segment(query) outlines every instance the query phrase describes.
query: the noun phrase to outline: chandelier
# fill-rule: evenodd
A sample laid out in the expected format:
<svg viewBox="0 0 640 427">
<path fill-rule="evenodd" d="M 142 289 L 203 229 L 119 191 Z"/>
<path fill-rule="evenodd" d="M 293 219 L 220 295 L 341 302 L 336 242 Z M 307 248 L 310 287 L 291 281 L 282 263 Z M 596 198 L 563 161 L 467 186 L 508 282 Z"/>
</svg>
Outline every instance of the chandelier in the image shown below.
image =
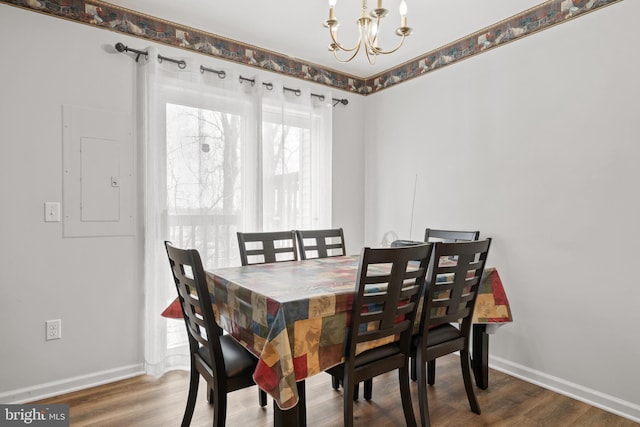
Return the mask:
<svg viewBox="0 0 640 427">
<path fill-rule="evenodd" d="M 329 0 L 329 19 L 325 20 L 323 24 L 329 30 L 332 41 L 328 48 L 339 62 L 348 62 L 355 58 L 363 46 L 369 64 L 374 64 L 378 55 L 392 53 L 398 50 L 402 45 L 406 37 L 410 35 L 412 30 L 407 24 L 406 13 L 407 15 L 407 5 L 405 0 L 402 0 L 399 9 L 401 20 L 400 27 L 397 28 L 395 33 L 402 38 L 396 46 L 389 50 L 385 50 L 379 47 L 378 42 L 378 36 L 382 18 L 388 15 L 388 10 L 382 7 L 382 0 L 377 0 L 377 7 L 369 13 L 366 0 L 362 0 L 362 11 L 360 16 L 357 21 L 359 33 L 357 44 L 350 48 L 343 46 L 338 40 L 337 34 L 339 23 L 336 18 L 335 11 L 336 0 Z M 343 51 L 352 54 L 346 59 L 338 57 L 338 51 Z"/>
</svg>

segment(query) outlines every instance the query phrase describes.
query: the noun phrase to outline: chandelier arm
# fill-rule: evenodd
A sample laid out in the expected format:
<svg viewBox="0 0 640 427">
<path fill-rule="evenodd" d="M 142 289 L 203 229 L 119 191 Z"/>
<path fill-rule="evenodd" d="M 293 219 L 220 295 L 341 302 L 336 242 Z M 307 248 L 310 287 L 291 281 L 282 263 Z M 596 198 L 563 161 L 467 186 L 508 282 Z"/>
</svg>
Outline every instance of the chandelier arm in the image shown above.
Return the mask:
<svg viewBox="0 0 640 427">
<path fill-rule="evenodd" d="M 374 65 L 376 61 L 377 57 L 377 54 L 373 52 L 370 52 L 368 48 L 365 47 L 365 54 L 366 58 L 370 65 Z"/>
<path fill-rule="evenodd" d="M 337 49 L 333 51 L 334 56 L 337 61 L 340 62 L 344 63 L 349 62 L 355 58 L 359 52 L 361 46 L 359 43 L 358 46 L 351 50 L 355 50 L 353 54 L 347 59 L 343 59 L 339 58 L 337 53 Z"/>
<path fill-rule="evenodd" d="M 381 21 L 381 19 L 379 15 L 376 19 L 376 29 L 377 27 L 376 33 L 372 40 L 370 37 L 371 33 L 371 26 L 367 27 L 366 29 L 364 37 L 365 37 L 365 45 L 366 47 L 370 47 L 373 52 L 377 52 L 378 48 L 375 45 L 378 39 L 378 35 L 380 31 Z"/>
<path fill-rule="evenodd" d="M 338 41 L 333 32 L 329 28 L 330 35 L 333 42 L 335 44 L 338 49 L 347 52 L 351 52 L 359 50 L 361 44 L 362 38 L 362 36 L 361 31 L 356 45 L 354 47 L 350 48 L 346 48 L 340 43 Z"/>
<path fill-rule="evenodd" d="M 379 48 L 371 46 L 374 51 L 376 55 L 381 54 L 390 54 L 396 52 L 403 44 L 406 37 L 405 35 L 402 35 L 400 41 L 397 46 L 390 50 L 383 50 Z"/>
</svg>

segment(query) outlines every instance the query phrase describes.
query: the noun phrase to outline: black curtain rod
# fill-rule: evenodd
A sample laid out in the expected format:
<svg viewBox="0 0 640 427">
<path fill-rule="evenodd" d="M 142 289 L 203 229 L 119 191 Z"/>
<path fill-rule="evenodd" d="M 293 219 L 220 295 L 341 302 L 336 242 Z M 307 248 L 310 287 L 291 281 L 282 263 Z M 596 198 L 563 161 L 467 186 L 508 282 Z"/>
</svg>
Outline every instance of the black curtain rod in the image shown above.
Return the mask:
<svg viewBox="0 0 640 427">
<path fill-rule="evenodd" d="M 125 52 L 133 52 L 137 54 L 135 61 L 138 62 L 141 55 L 148 57 L 148 52 L 131 48 L 119 42 L 120 43 L 116 43 L 115 47 L 117 51 L 122 53 Z M 185 69 L 187 65 L 184 60 L 178 60 L 160 55 L 158 53 L 157 58 L 160 63 L 165 60 L 177 64 L 180 69 Z"/>
<path fill-rule="evenodd" d="M 118 42 L 115 46 L 116 50 L 121 53 L 126 52 L 132 52 L 137 54 L 135 61 L 138 62 L 140 56 L 143 55 L 148 57 L 148 52 L 130 48 L 122 43 Z M 161 62 L 164 60 L 171 62 L 176 63 L 180 69 L 185 69 L 187 65 L 185 61 L 162 56 L 158 53 L 158 61 Z M 219 78 L 223 79 L 227 76 L 224 70 L 217 70 L 205 67 L 201 65 L 200 70 L 201 73 L 208 72 L 216 73 Z M 347 106 L 349 100 L 345 98 L 340 99 L 336 98 L 332 98 L 333 104 L 334 107 L 340 104 Z M 285 87 L 283 85 L 283 90 L 293 92 L 296 96 L 300 96 L 302 92 L 300 89 L 296 89 Z M 240 75 L 239 80 L 240 83 L 246 82 L 250 82 L 253 87 L 255 84 L 255 79 L 246 78 Z M 317 97 L 320 101 L 324 101 L 325 97 L 324 95 L 311 93 L 311 97 Z M 269 90 L 273 90 L 273 84 L 269 82 L 263 82 L 262 84 Z"/>
<path fill-rule="evenodd" d="M 148 52 L 134 49 L 127 46 L 122 43 L 118 42 L 119 43 L 116 43 L 115 47 L 117 51 L 122 53 L 125 52 L 133 52 L 137 54 L 135 61 L 138 62 L 140 55 L 148 56 Z"/>
</svg>

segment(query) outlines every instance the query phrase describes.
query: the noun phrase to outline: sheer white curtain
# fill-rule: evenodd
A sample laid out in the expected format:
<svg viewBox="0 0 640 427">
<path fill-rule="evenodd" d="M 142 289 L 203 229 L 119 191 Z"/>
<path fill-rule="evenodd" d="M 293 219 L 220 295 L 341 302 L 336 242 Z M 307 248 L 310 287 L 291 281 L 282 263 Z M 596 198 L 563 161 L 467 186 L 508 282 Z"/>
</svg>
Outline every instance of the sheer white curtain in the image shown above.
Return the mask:
<svg viewBox="0 0 640 427">
<path fill-rule="evenodd" d="M 239 84 L 239 76 L 227 71 L 226 79 L 221 79 L 214 73 L 200 73 L 200 64 L 187 60 L 187 69 L 181 70 L 174 62 L 157 62 L 157 50 L 149 47 L 147 59 L 140 58 L 138 98 L 140 114 L 143 168 L 144 216 L 145 364 L 148 373 L 156 376 L 172 369 L 189 367 L 184 321 L 162 318 L 160 314 L 176 295 L 163 243 L 168 239 L 178 246 L 196 248 L 200 253 L 206 268 L 240 265 L 235 232 L 323 227 L 331 225 L 331 93 L 324 92 L 324 102 L 303 89 L 298 97 L 276 83 L 270 92 L 260 82 Z"/>
<path fill-rule="evenodd" d="M 313 97 L 308 89 L 287 90 L 280 84 L 275 84 L 271 90 L 262 87 L 261 114 L 261 126 L 262 176 L 260 181 L 262 204 L 259 216 L 262 231 L 275 230 L 324 228 L 331 226 L 331 156 L 332 108 L 330 92 Z"/>
</svg>

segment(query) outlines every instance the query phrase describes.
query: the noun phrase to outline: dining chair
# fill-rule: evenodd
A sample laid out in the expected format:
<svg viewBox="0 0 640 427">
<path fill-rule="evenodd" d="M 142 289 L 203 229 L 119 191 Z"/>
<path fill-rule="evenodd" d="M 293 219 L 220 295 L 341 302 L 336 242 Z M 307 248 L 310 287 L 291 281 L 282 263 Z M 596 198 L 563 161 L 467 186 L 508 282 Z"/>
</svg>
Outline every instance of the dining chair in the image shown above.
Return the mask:
<svg viewBox="0 0 640 427">
<path fill-rule="evenodd" d="M 418 334 L 414 335 L 411 344 L 411 358 L 416 361 L 418 384 L 418 396 L 422 427 L 430 427 L 425 364 L 447 354 L 459 352 L 462 375 L 467 396 L 472 412 L 480 415 L 480 408 L 476 398 L 471 378 L 470 353 L 470 338 L 473 313 L 491 241 L 489 237 L 485 240 L 468 242 L 434 242 L 433 256 L 427 274 L 425 292 L 421 309 Z"/>
<path fill-rule="evenodd" d="M 257 232 L 237 232 L 241 261 L 242 266 L 254 264 L 298 260 L 298 251 L 296 241 L 295 231 L 289 231 Z"/>
<path fill-rule="evenodd" d="M 227 393 L 255 385 L 252 376 L 257 364 L 257 359 L 247 350 L 229 335 L 223 335 L 222 329 L 215 320 L 212 304 L 200 256 L 196 249 L 179 249 L 166 240 L 165 246 L 179 298 L 187 331 L 190 353 L 190 382 L 187 402 L 181 426 L 186 427 L 190 425 L 196 402 L 200 375 L 207 381 L 208 403 L 213 403 L 214 411 L 213 427 L 222 427 L 226 424 Z"/>
<path fill-rule="evenodd" d="M 424 242 L 429 242 L 433 243 L 439 241 L 448 242 L 471 241 L 479 240 L 480 231 L 460 231 L 450 230 L 434 229 L 426 228 L 425 233 Z M 411 246 L 423 243 L 423 242 L 412 240 L 394 240 L 389 246 L 394 247 Z"/>
<path fill-rule="evenodd" d="M 303 260 L 314 258 L 324 258 L 334 256 L 342 256 L 346 255 L 343 228 L 337 228 L 335 229 L 305 230 L 296 230 L 296 234 L 298 246 L 300 253 L 300 258 Z"/>
<path fill-rule="evenodd" d="M 425 233 L 424 242 L 434 242 L 438 241 L 449 242 L 453 242 L 474 241 L 478 240 L 480 235 L 480 231 L 460 231 L 452 230 L 434 229 L 426 228 Z"/>
<path fill-rule="evenodd" d="M 434 229 L 426 228 L 425 233 L 424 241 L 434 243 L 439 241 L 442 242 L 454 242 L 475 241 L 479 239 L 480 231 L 462 231 L 454 230 Z M 435 382 L 436 362 L 435 359 L 428 363 L 427 372 L 427 379 L 429 384 L 432 386 Z M 415 381 L 417 377 L 415 359 L 411 358 L 411 378 Z"/>
<path fill-rule="evenodd" d="M 406 426 L 416 426 L 416 421 L 412 405 L 409 384 L 408 360 L 410 352 L 411 338 L 419 300 L 423 292 L 426 272 L 433 246 L 426 243 L 418 246 L 395 248 L 363 248 L 360 260 L 357 279 L 357 287 L 351 311 L 351 318 L 345 347 L 344 362 L 327 370 L 331 375 L 342 379 L 344 408 L 343 413 L 345 427 L 353 426 L 354 391 L 359 382 L 368 380 L 383 373 L 398 370 L 398 379 Z M 419 260 L 419 265 L 411 261 Z"/>
</svg>

